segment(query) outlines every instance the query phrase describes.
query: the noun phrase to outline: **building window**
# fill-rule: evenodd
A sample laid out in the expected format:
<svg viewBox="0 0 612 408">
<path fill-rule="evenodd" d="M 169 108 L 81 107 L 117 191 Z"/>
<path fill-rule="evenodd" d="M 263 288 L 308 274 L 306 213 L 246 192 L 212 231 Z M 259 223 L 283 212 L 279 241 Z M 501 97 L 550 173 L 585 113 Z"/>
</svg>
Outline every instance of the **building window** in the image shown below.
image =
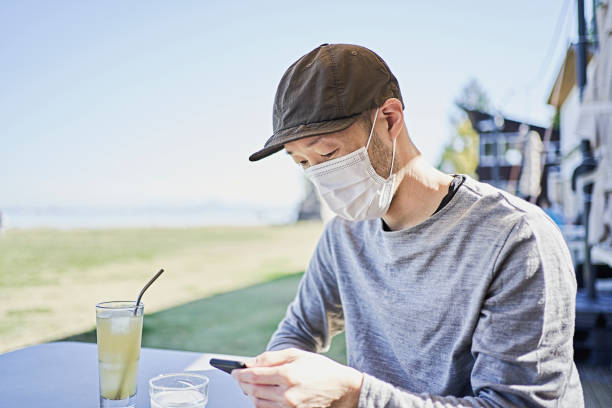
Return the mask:
<svg viewBox="0 0 612 408">
<path fill-rule="evenodd" d="M 520 165 L 521 157 L 521 149 L 518 134 L 514 133 L 500 133 L 490 137 L 481 137 L 480 150 L 480 165 L 490 166 L 495 164 L 497 156 L 498 165 Z"/>
</svg>

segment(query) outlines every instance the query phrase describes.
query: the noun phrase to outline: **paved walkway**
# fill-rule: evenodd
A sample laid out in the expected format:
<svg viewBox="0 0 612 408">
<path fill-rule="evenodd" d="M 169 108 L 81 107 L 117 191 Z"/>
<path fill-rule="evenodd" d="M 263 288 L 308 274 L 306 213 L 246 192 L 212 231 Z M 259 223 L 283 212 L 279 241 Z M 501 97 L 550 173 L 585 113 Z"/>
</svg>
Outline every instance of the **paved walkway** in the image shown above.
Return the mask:
<svg viewBox="0 0 612 408">
<path fill-rule="evenodd" d="M 597 367 L 582 365 L 578 365 L 580 375 L 584 394 L 586 408 L 612 408 L 612 369 L 607 369 L 604 367 Z"/>
</svg>

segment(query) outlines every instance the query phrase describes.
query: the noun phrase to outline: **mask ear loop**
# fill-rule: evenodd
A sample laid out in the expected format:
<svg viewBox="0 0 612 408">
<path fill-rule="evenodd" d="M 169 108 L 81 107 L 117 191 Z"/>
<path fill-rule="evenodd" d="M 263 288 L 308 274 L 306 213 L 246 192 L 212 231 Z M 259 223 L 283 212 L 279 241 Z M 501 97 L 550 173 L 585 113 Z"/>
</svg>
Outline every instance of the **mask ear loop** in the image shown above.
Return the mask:
<svg viewBox="0 0 612 408">
<path fill-rule="evenodd" d="M 396 147 L 397 135 L 394 139 L 393 144 L 393 148 L 392 157 L 391 166 L 389 174 L 388 178 L 389 177 L 391 177 L 394 164 L 394 160 L 396 149 Z"/>
<path fill-rule="evenodd" d="M 369 146 L 370 142 L 373 134 L 374 128 L 376 121 L 379 109 L 380 108 L 377 108 L 374 119 L 373 123 L 369 136 L 368 141 L 365 148 L 367 153 Z"/>
<path fill-rule="evenodd" d="M 393 187 L 394 181 L 389 188 L 388 190 L 387 188 L 387 184 L 384 185 L 382 194 L 380 194 L 379 202 L 379 206 L 383 204 L 387 194 L 392 194 Z M 394 164 L 394 161 L 396 149 L 397 135 L 396 136 L 393 141 L 393 145 L 392 158 L 391 165 L 388 178 L 386 179 L 388 180 L 391 178 Z"/>
</svg>

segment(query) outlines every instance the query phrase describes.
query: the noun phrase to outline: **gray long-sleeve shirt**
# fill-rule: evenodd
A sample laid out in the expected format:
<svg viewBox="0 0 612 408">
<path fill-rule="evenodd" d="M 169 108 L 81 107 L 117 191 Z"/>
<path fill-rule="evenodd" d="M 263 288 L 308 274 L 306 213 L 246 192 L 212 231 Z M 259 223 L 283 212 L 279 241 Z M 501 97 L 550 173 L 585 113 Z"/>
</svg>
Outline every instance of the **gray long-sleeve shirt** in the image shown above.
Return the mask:
<svg viewBox="0 0 612 408">
<path fill-rule="evenodd" d="M 450 202 L 438 212 L 417 226 L 401 231 L 384 231 L 380 219 L 356 222 L 335 218 L 326 227 L 295 296 L 267 349 L 274 350 L 292 347 L 319 352 L 328 349 L 332 336 L 345 330 L 349 365 L 365 373 L 358 407 L 582 407 L 584 403 L 578 373 L 573 362 L 573 346 L 576 282 L 569 252 L 557 227 L 539 208 L 502 191 L 468 177 Z"/>
</svg>

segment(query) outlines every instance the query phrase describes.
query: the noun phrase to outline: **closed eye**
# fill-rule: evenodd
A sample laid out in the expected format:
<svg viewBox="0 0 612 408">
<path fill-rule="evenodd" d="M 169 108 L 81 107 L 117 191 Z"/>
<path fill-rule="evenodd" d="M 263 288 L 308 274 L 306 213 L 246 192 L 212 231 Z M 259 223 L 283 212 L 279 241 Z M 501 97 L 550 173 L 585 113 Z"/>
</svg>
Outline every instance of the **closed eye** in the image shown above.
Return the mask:
<svg viewBox="0 0 612 408">
<path fill-rule="evenodd" d="M 320 156 L 325 158 L 328 159 L 334 156 L 338 151 L 338 149 L 336 149 L 326 154 L 320 154 Z M 302 160 L 297 163 L 301 166 L 301 167 L 305 169 L 305 168 L 309 167 L 309 163 L 308 160 Z"/>
<path fill-rule="evenodd" d="M 339 149 L 336 149 L 331 152 L 326 154 L 322 154 L 321 156 L 327 158 L 329 158 L 333 156 L 338 150 Z"/>
</svg>

